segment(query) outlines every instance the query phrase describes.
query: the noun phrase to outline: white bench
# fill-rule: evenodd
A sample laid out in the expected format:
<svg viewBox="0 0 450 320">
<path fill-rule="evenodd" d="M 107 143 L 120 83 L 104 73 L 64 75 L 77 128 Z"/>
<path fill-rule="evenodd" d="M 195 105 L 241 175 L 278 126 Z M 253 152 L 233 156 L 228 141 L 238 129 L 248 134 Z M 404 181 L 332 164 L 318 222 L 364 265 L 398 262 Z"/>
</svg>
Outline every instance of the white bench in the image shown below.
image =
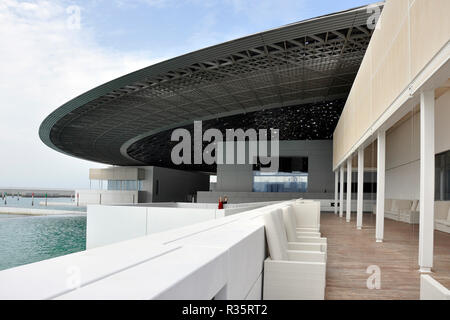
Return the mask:
<svg viewBox="0 0 450 320">
<path fill-rule="evenodd" d="M 303 231 L 304 232 L 320 232 L 320 202 L 316 201 L 306 200 L 297 200 L 292 202 L 294 212 L 297 226 L 299 232 Z"/>
<path fill-rule="evenodd" d="M 326 252 L 326 247 L 327 245 L 326 238 L 321 238 L 320 232 L 311 232 L 299 231 L 299 230 L 293 206 L 296 204 L 292 205 L 289 205 L 282 208 L 282 213 L 283 221 L 286 231 L 287 238 L 290 243 L 302 243 L 305 245 L 315 246 L 316 250 Z"/>
<path fill-rule="evenodd" d="M 263 299 L 308 300 L 323 300 L 325 296 L 326 274 L 326 253 L 321 243 L 313 242 L 288 242 L 288 238 L 283 217 L 283 210 L 287 216 L 290 208 L 283 208 L 274 210 L 264 215 L 264 221 L 270 257 L 265 260 L 264 265 Z M 303 238 L 297 237 L 295 231 L 292 235 L 292 227 L 289 227 L 290 239 L 298 240 Z M 322 238 L 309 238 L 318 240 Z"/>
<path fill-rule="evenodd" d="M 435 204 L 435 229 L 444 232 L 450 233 L 450 201 L 436 201 Z"/>
<path fill-rule="evenodd" d="M 384 216 L 389 219 L 408 223 L 413 224 L 419 224 L 419 200 L 412 200 L 390 199 L 385 199 L 385 211 Z M 373 208 L 373 213 L 376 214 L 376 204 Z"/>
<path fill-rule="evenodd" d="M 419 200 L 409 200 L 387 199 L 385 201 L 385 218 L 412 224 L 419 224 L 420 214 L 420 204 Z M 435 201 L 434 208 L 435 229 L 443 232 L 450 233 L 450 201 Z M 376 204 L 373 208 L 373 213 L 376 214 Z"/>
</svg>

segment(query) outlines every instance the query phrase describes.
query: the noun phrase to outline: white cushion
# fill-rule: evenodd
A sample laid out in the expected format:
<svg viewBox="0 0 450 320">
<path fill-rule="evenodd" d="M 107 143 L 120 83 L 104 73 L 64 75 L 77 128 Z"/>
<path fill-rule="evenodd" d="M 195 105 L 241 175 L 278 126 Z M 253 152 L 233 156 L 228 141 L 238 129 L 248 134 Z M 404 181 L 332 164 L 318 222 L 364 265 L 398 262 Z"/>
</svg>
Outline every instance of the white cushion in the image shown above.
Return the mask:
<svg viewBox="0 0 450 320">
<path fill-rule="evenodd" d="M 390 210 L 392 209 L 393 201 L 392 199 L 385 199 L 385 210 Z"/>
<path fill-rule="evenodd" d="M 418 204 L 418 200 L 413 200 L 410 210 L 411 211 L 418 211 L 417 208 Z"/>
<path fill-rule="evenodd" d="M 450 220 L 447 220 L 437 219 L 434 221 L 438 224 L 444 225 L 446 226 L 450 226 Z"/>
<path fill-rule="evenodd" d="M 385 209 L 393 212 L 398 210 L 398 201 L 394 199 L 393 201 L 392 199 L 392 203 L 391 208 L 387 209 Z"/>
<path fill-rule="evenodd" d="M 285 228 L 286 228 L 287 238 L 289 242 L 295 242 L 297 241 L 296 228 L 296 224 L 295 215 L 293 211 L 293 207 L 291 206 L 287 206 L 282 208 L 283 219 Z"/>
<path fill-rule="evenodd" d="M 410 209 L 412 205 L 412 201 L 406 200 L 405 200 L 396 199 L 392 200 L 392 206 L 391 211 L 396 212 L 400 212 L 398 211 Z"/>
<path fill-rule="evenodd" d="M 447 221 L 449 221 L 450 223 L 450 206 L 448 212 Z"/>
<path fill-rule="evenodd" d="M 283 219 L 283 212 L 281 208 L 280 208 L 271 212 L 271 213 L 274 218 L 276 224 L 277 230 L 280 236 L 280 238 L 282 245 L 285 250 L 288 250 L 288 243 L 287 234 Z"/>
<path fill-rule="evenodd" d="M 277 209 L 264 215 L 263 218 L 265 226 L 266 234 L 268 245 L 270 257 L 274 260 L 288 260 L 287 249 L 287 245 L 286 232 L 281 217 L 282 213 L 281 209 Z"/>
<path fill-rule="evenodd" d="M 296 222 L 297 227 L 320 228 L 320 202 L 309 201 L 309 202 L 300 203 L 296 203 L 292 208 L 293 208 L 294 215 Z"/>
</svg>

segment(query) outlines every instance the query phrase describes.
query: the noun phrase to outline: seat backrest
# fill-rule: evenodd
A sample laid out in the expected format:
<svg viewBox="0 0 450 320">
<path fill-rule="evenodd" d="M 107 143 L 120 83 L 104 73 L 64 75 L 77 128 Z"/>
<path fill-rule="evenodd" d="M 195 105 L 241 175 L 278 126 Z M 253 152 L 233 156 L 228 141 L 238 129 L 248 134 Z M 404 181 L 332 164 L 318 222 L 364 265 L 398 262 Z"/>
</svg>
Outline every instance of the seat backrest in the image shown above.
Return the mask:
<svg viewBox="0 0 450 320">
<path fill-rule="evenodd" d="M 385 211 L 390 211 L 392 208 L 392 199 L 385 199 Z"/>
<path fill-rule="evenodd" d="M 293 205 L 293 210 L 296 221 L 296 225 L 299 227 L 308 228 L 320 228 L 320 202 L 314 202 L 298 203 Z"/>
<path fill-rule="evenodd" d="M 397 200 L 393 200 L 393 210 L 408 210 L 411 208 L 412 202 L 411 200 L 405 200 L 395 199 Z"/>
<path fill-rule="evenodd" d="M 413 200 L 410 210 L 411 211 L 419 211 L 418 204 L 418 200 Z"/>
<path fill-rule="evenodd" d="M 286 230 L 287 238 L 289 242 L 295 242 L 297 241 L 296 230 L 297 226 L 296 225 L 296 220 L 294 211 L 293 207 L 290 205 L 282 208 L 282 212 L 284 225 Z"/>
<path fill-rule="evenodd" d="M 288 243 L 287 234 L 283 219 L 283 212 L 281 208 L 280 208 L 271 212 L 272 216 L 273 216 L 276 223 L 277 231 L 279 232 L 282 245 L 287 251 L 288 247 Z"/>
<path fill-rule="evenodd" d="M 263 218 L 265 226 L 266 234 L 268 245 L 270 257 L 274 260 L 288 260 L 287 249 L 287 240 L 286 231 L 282 219 L 282 209 L 277 209 L 265 214 Z"/>
<path fill-rule="evenodd" d="M 448 218 L 448 214 L 450 205 L 450 202 L 448 201 L 435 201 L 434 208 L 435 212 L 434 213 L 435 219 L 441 220 L 445 220 Z"/>
</svg>

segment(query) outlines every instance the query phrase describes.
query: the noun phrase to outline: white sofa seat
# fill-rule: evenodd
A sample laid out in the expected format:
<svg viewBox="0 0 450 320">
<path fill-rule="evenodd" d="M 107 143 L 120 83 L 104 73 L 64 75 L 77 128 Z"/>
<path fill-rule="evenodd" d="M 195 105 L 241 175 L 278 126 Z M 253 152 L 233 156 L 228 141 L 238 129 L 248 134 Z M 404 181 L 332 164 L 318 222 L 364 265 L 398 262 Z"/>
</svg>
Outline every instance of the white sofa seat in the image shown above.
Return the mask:
<svg viewBox="0 0 450 320">
<path fill-rule="evenodd" d="M 318 228 L 306 228 L 296 227 L 296 232 L 320 232 L 320 229 Z"/>
<path fill-rule="evenodd" d="M 326 249 L 327 245 L 322 243 L 316 243 L 310 242 L 312 243 L 304 242 L 288 242 L 288 248 L 289 250 L 308 251 L 313 251 L 326 252 Z"/>
<path fill-rule="evenodd" d="M 320 229 L 320 202 L 316 201 L 295 201 L 291 204 L 293 209 L 296 222 L 296 227 L 299 228 L 314 229 L 313 233 L 314 232 L 318 232 Z M 303 231 L 302 229 L 298 231 Z"/>
<path fill-rule="evenodd" d="M 388 211 L 390 211 L 392 206 L 392 200 L 390 199 L 385 199 L 385 212 Z M 373 214 L 377 215 L 376 208 L 376 204 L 374 204 L 373 207 Z"/>
<path fill-rule="evenodd" d="M 327 244 L 327 240 L 326 238 L 322 238 L 306 237 L 297 237 L 297 242 L 306 243 L 314 243 Z"/>
<path fill-rule="evenodd" d="M 289 261 L 293 261 L 314 262 L 321 262 L 325 263 L 326 261 L 326 253 L 317 251 L 297 250 L 287 250 L 288 256 Z"/>
<path fill-rule="evenodd" d="M 385 216 L 394 220 L 401 221 L 401 216 L 405 217 L 409 215 L 413 202 L 414 201 L 409 200 L 405 200 L 393 199 L 391 203 L 391 207 L 387 209 L 386 208 Z"/>
<path fill-rule="evenodd" d="M 446 226 L 450 226 L 450 220 L 448 220 L 436 219 L 436 223 L 439 224 Z"/>
<path fill-rule="evenodd" d="M 319 262 L 287 261 L 275 261 L 270 258 L 266 258 L 264 265 L 264 277 L 263 300 L 323 300 L 325 293 L 325 281 L 326 264 Z"/>
<path fill-rule="evenodd" d="M 326 251 L 326 238 L 321 238 L 321 234 L 318 232 L 298 232 L 295 215 L 293 208 L 291 205 L 282 208 L 282 218 L 283 222 L 286 232 L 287 238 L 289 242 L 293 242 L 314 244 L 321 244 L 322 251 Z"/>
<path fill-rule="evenodd" d="M 307 237 L 320 238 L 321 236 L 320 232 L 313 232 L 297 231 L 296 229 L 296 233 L 298 237 Z"/>
<path fill-rule="evenodd" d="M 404 222 L 412 224 L 418 224 L 420 215 L 419 212 L 419 200 L 412 200 L 390 199 L 385 199 L 385 212 L 384 214 L 385 218 L 393 220 L 398 221 Z M 376 214 L 376 204 L 373 208 L 373 213 Z"/>
<path fill-rule="evenodd" d="M 385 218 L 391 219 L 412 224 L 419 224 L 420 220 L 420 200 L 407 200 L 385 199 Z M 435 213 L 435 229 L 443 232 L 450 233 L 450 201 L 435 201 L 434 209 Z M 373 208 L 373 213 L 376 214 L 376 204 Z"/>
<path fill-rule="evenodd" d="M 286 299 L 299 300 L 324 299 L 325 294 L 326 276 L 326 253 L 321 251 L 299 250 L 293 250 L 290 248 L 301 249 L 306 249 L 308 244 L 287 241 L 287 235 L 282 215 L 283 213 L 282 209 L 277 209 L 269 213 L 267 213 L 263 216 L 270 257 L 264 261 L 263 299 Z M 311 243 L 309 249 L 318 248 L 322 249 L 318 243 Z"/>
<path fill-rule="evenodd" d="M 303 241 L 288 242 L 288 238 L 284 222 L 282 209 L 276 209 L 264 215 L 264 219 L 266 234 L 270 256 L 271 256 L 273 260 L 289 260 L 288 250 L 293 251 L 291 248 L 303 249 L 299 251 L 307 251 L 306 249 L 308 245 L 316 244 L 315 248 L 323 249 L 323 246 L 317 246 L 317 243 L 321 245 L 324 243 L 318 242 L 321 238 L 314 238 L 310 237 L 304 238 L 296 238 L 299 239 L 305 239 L 310 241 L 301 242 Z M 312 254 L 317 256 L 322 257 L 323 261 L 326 261 L 326 253 L 321 250 L 311 250 Z M 310 257 L 313 255 L 308 255 L 306 256 Z"/>
<path fill-rule="evenodd" d="M 324 300 L 325 292 L 325 281 L 326 264 L 319 262 L 287 261 L 277 261 L 267 258 L 264 263 L 263 300 Z"/>
<path fill-rule="evenodd" d="M 398 217 L 398 221 L 405 222 L 411 224 L 419 224 L 420 218 L 420 216 L 419 211 L 408 211 L 406 212 L 400 212 L 399 216 Z"/>
<path fill-rule="evenodd" d="M 450 233 L 450 201 L 436 201 L 435 204 L 435 229 L 443 232 Z"/>
</svg>

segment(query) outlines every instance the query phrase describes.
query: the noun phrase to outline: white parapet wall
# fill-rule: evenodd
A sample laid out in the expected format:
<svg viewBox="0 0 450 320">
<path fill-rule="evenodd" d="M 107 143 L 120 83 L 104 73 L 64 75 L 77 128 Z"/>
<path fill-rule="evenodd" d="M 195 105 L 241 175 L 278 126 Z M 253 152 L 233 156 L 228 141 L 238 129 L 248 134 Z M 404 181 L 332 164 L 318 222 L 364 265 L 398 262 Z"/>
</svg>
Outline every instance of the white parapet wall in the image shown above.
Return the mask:
<svg viewBox="0 0 450 320">
<path fill-rule="evenodd" d="M 262 276 L 263 264 L 266 256 L 264 224 L 261 218 L 266 211 L 283 204 L 279 203 L 228 216 L 117 243 L 6 270 L 0 272 L 0 282 L 5 289 L 0 289 L 0 299 L 213 299 L 261 299 Z"/>
<path fill-rule="evenodd" d="M 420 300 L 450 300 L 450 290 L 445 287 L 429 275 L 421 275 L 420 282 Z"/>
<path fill-rule="evenodd" d="M 193 224 L 200 222 L 211 220 L 261 207 L 269 203 L 230 204 L 225 206 L 225 209 L 218 209 L 216 204 L 176 203 L 148 203 L 150 204 L 126 205 L 89 205 L 87 209 L 87 248 L 89 249 L 117 242 L 131 239 Z"/>
<path fill-rule="evenodd" d="M 223 211 L 213 208 L 184 208 L 181 210 L 176 207 L 108 206 L 96 205 L 88 205 L 86 247 L 89 249 L 117 242 L 131 239 L 188 225 L 210 220 L 214 220 L 217 216 L 224 217 Z"/>
<path fill-rule="evenodd" d="M 139 193 L 138 191 L 116 190 L 75 190 L 75 204 L 78 205 L 83 206 L 91 204 L 101 204 L 105 205 L 120 204 L 129 204 L 138 203 L 138 197 Z"/>
<path fill-rule="evenodd" d="M 5 270 L 0 272 L 0 299 L 165 299 L 262 299 L 263 266 L 266 255 L 265 227 L 263 217 L 266 213 L 282 207 L 291 202 L 281 202 L 228 216 L 125 241 Z M 185 211 L 184 207 L 177 210 Z"/>
</svg>

